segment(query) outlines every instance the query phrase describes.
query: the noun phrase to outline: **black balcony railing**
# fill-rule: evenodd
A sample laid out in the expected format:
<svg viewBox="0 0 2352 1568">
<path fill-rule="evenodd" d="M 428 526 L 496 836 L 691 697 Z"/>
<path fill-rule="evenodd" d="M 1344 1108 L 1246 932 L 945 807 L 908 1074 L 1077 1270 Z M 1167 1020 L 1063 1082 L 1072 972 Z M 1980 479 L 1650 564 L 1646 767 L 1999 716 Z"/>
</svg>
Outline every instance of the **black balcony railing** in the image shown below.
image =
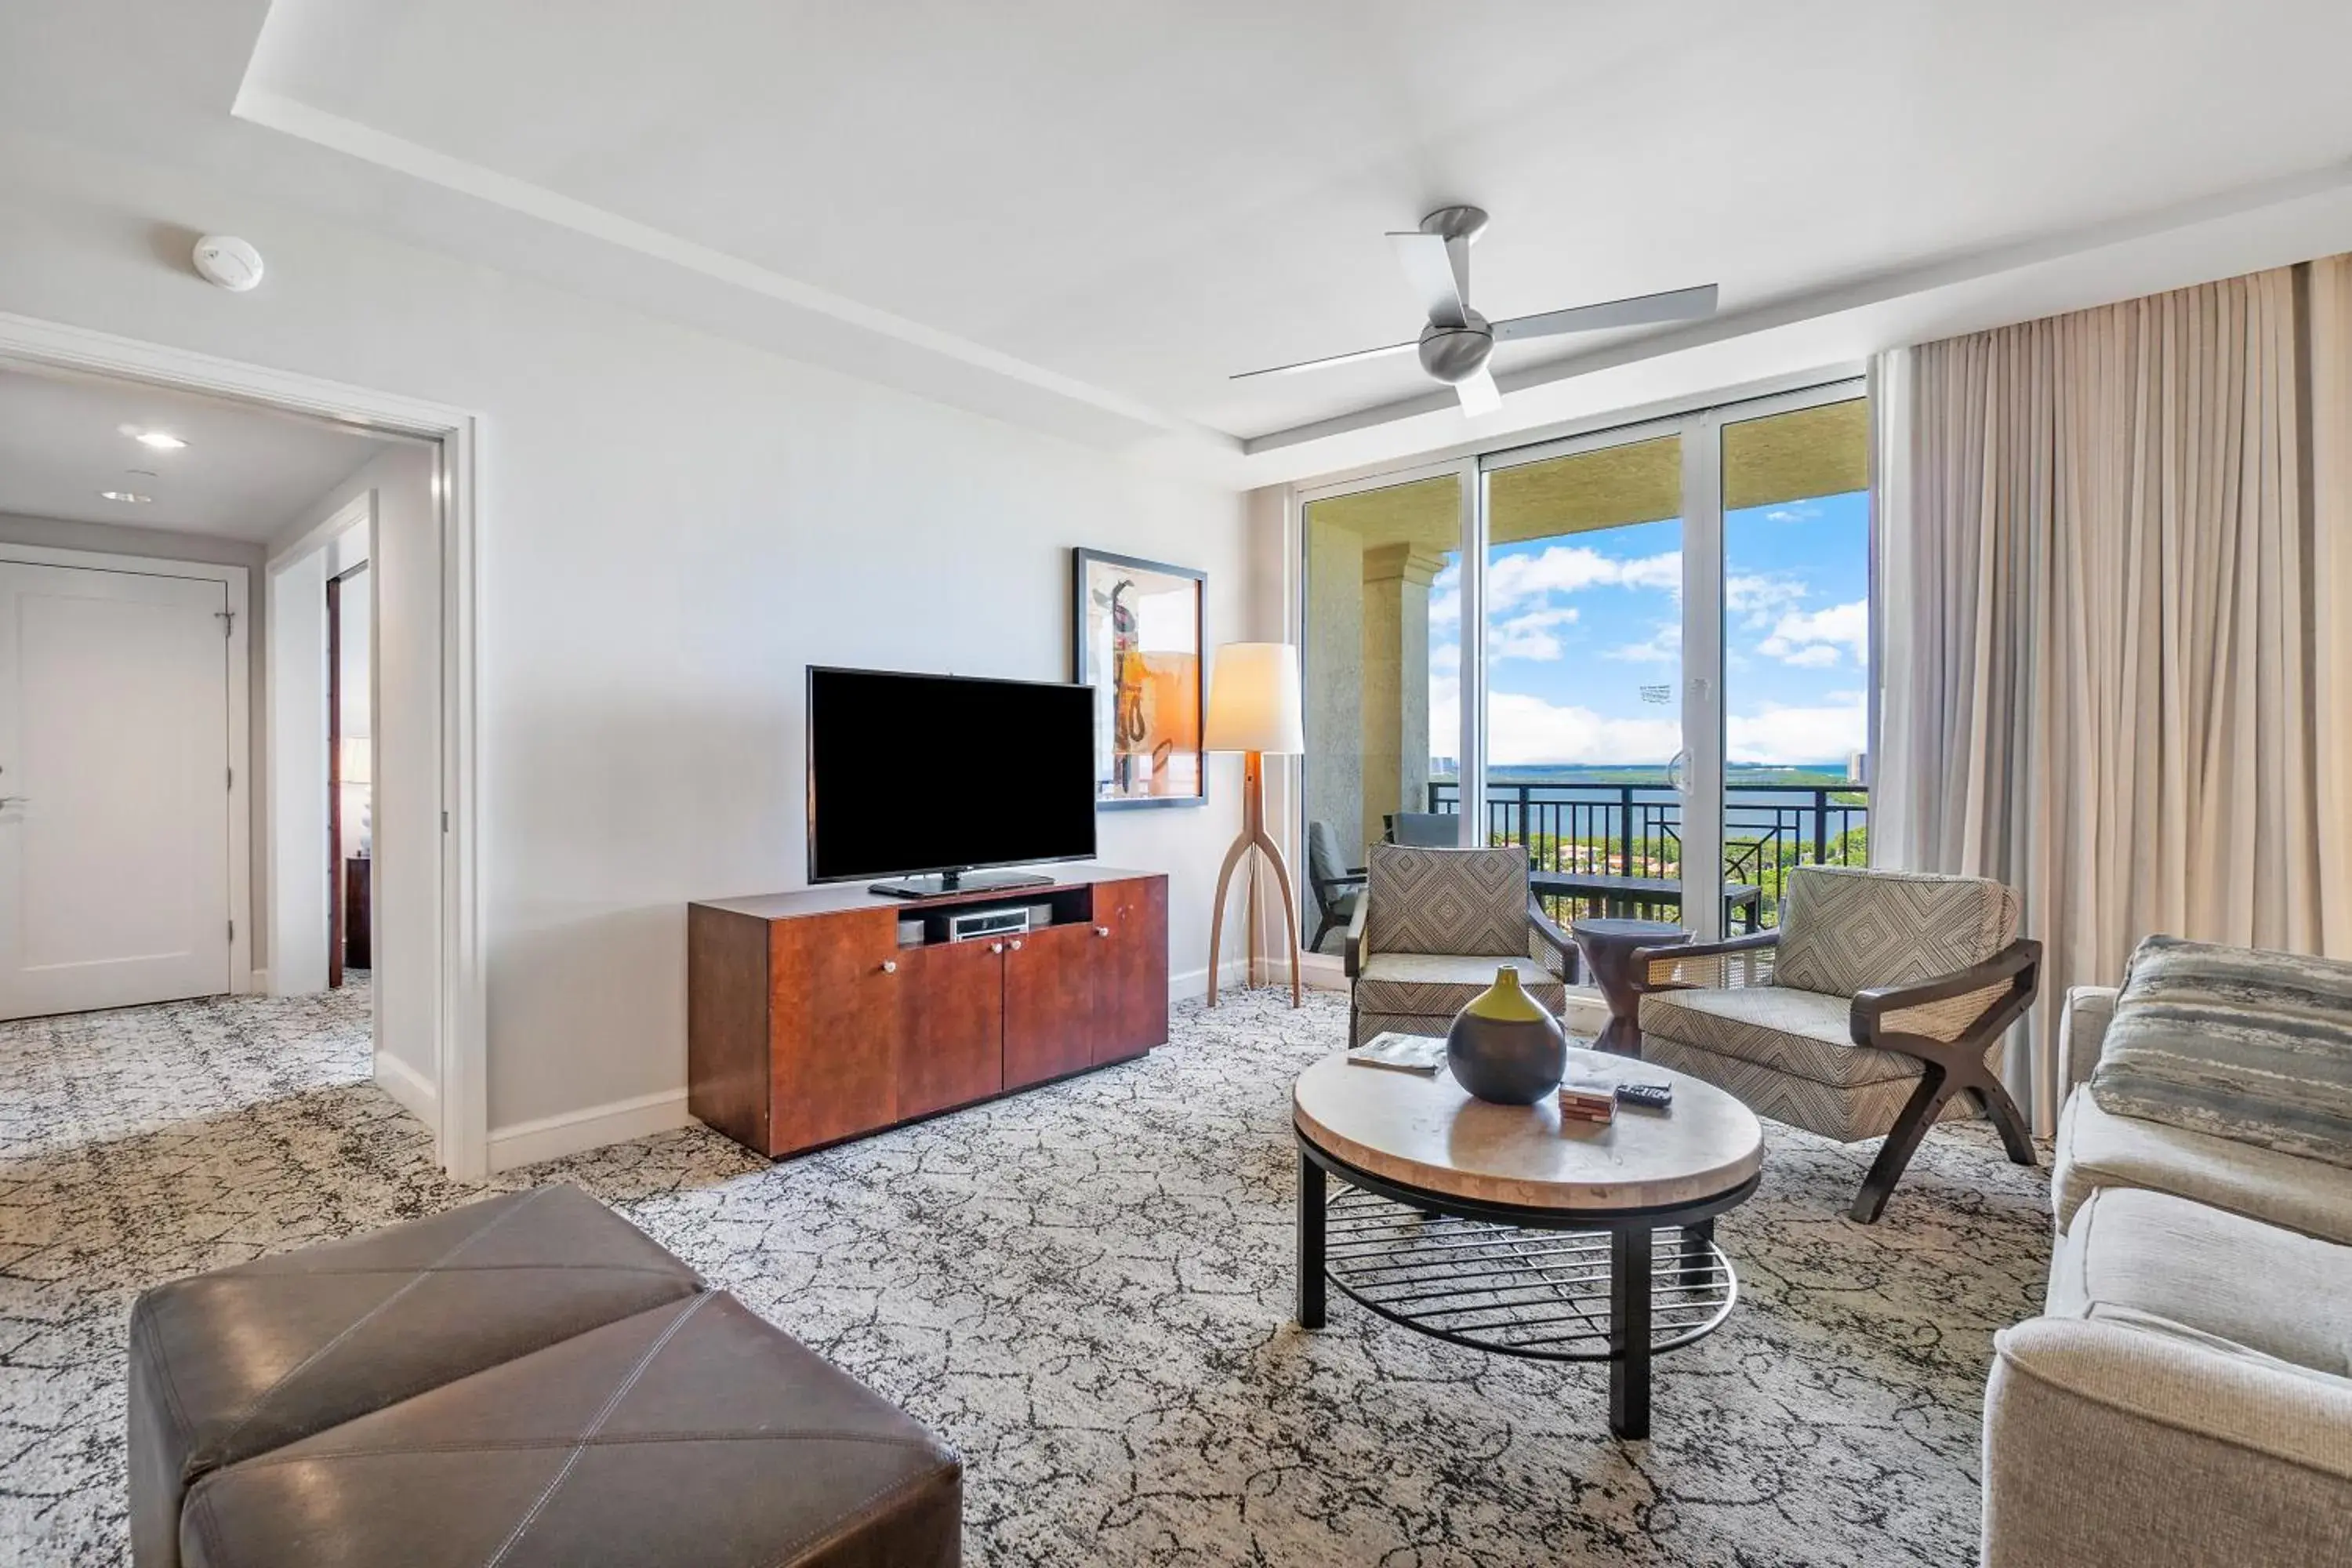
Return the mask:
<svg viewBox="0 0 2352 1568">
<path fill-rule="evenodd" d="M 1534 870 L 1574 877 L 1609 877 L 1672 882 L 1681 880 L 1683 799 L 1676 790 L 1662 785 L 1571 784 L 1490 778 L 1485 790 L 1488 840 L 1526 846 Z M 1789 870 L 1799 864 L 1866 865 L 1869 801 L 1864 784 L 1750 784 L 1732 781 L 1725 788 L 1723 880 L 1729 888 L 1759 889 L 1753 904 L 1737 900 L 1728 916 L 1741 924 L 1777 925 Z M 1429 811 L 1459 811 L 1459 785 L 1453 780 L 1428 785 Z M 1667 912 L 1654 906 L 1680 900 L 1643 899 L 1632 898 L 1648 912 Z M 1561 904 L 1598 905 L 1601 897 L 1564 896 Z"/>
</svg>

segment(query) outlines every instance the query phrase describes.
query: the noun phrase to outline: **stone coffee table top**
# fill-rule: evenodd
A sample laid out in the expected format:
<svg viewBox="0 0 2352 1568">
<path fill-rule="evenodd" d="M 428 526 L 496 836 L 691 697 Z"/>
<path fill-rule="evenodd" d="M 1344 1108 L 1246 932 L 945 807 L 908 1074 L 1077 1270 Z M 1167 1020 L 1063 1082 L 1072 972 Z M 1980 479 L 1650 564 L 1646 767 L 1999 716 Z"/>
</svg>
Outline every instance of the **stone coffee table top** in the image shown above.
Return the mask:
<svg viewBox="0 0 2352 1568">
<path fill-rule="evenodd" d="M 1571 1048 L 1568 1076 L 1580 1080 L 1672 1082 L 1674 1105 L 1664 1113 L 1622 1107 L 1607 1125 L 1562 1120 L 1554 1096 L 1523 1108 L 1475 1100 L 1445 1071 L 1432 1077 L 1351 1065 L 1339 1051 L 1307 1068 L 1294 1088 L 1294 1121 L 1303 1135 L 1321 1149 L 1366 1173 L 1401 1184 L 1476 1202 L 1558 1210 L 1604 1212 L 1692 1205 L 1737 1189 L 1759 1171 L 1762 1150 L 1761 1129 L 1753 1112 L 1733 1096 L 1685 1074 L 1595 1052 Z"/>
</svg>

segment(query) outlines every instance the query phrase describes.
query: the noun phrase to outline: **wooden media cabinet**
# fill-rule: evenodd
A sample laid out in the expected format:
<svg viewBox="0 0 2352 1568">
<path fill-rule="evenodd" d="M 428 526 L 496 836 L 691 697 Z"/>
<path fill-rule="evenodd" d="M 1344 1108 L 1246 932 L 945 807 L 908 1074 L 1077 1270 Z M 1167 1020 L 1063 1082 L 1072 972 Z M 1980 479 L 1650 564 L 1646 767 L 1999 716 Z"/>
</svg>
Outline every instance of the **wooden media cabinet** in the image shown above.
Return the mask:
<svg viewBox="0 0 2352 1568">
<path fill-rule="evenodd" d="M 1051 886 L 901 900 L 844 886 L 688 906 L 688 1110 L 704 1123 L 770 1158 L 795 1154 L 1146 1053 L 1169 1037 L 1168 885 L 1165 876 L 1087 867 L 1055 874 Z M 951 942 L 942 939 L 949 911 L 1007 906 L 1042 908 L 1048 920 L 1027 931 Z M 921 924 L 920 940 L 902 941 L 901 921 Z"/>
</svg>

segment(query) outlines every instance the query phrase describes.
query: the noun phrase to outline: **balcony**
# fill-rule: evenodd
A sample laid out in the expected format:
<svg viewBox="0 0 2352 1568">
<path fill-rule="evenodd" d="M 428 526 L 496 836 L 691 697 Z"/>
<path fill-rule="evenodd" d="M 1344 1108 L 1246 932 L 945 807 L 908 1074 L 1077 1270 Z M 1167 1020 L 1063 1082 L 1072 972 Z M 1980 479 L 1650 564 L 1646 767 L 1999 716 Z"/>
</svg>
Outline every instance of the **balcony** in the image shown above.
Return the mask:
<svg viewBox="0 0 2352 1568">
<path fill-rule="evenodd" d="M 1526 846 L 1538 894 L 1554 918 L 1571 923 L 1578 916 L 1632 915 L 1678 921 L 1682 919 L 1682 796 L 1670 786 L 1517 781 L 1490 778 L 1485 794 L 1488 840 Z M 1734 778 L 1726 786 L 1723 872 L 1726 931 L 1777 927 L 1790 868 L 1801 865 L 1863 866 L 1868 859 L 1868 791 L 1864 784 L 1749 783 Z M 1460 811 L 1458 782 L 1440 779 L 1427 785 L 1427 810 L 1451 814 Z"/>
</svg>

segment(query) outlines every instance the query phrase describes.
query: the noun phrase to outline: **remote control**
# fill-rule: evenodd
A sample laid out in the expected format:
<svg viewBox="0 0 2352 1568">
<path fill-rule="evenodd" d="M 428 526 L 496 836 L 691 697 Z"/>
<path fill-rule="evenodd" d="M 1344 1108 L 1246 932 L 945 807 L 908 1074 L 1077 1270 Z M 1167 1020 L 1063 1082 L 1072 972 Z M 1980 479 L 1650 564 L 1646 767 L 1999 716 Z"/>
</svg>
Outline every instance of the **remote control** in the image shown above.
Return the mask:
<svg viewBox="0 0 2352 1568">
<path fill-rule="evenodd" d="M 1644 1109 L 1663 1110 L 1671 1108 L 1672 1086 L 1667 1082 L 1626 1082 L 1616 1085 L 1615 1097 L 1622 1103 Z"/>
</svg>

